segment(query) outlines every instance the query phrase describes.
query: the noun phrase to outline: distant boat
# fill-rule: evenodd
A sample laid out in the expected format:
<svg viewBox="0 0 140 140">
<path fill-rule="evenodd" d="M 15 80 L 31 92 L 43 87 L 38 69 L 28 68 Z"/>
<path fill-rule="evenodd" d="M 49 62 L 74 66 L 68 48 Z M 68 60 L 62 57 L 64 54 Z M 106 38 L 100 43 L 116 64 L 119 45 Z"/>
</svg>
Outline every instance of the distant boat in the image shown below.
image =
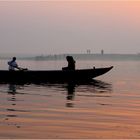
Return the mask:
<svg viewBox="0 0 140 140">
<path fill-rule="evenodd" d="M 12 82 L 16 83 L 21 82 L 27 82 L 31 83 L 42 82 L 59 81 L 83 81 L 90 80 L 96 77 L 104 74 L 111 70 L 113 67 L 112 65 L 111 67 L 101 68 L 84 69 L 70 70 L 37 70 L 13 71 L 4 70 L 0 70 L 0 82 Z"/>
</svg>

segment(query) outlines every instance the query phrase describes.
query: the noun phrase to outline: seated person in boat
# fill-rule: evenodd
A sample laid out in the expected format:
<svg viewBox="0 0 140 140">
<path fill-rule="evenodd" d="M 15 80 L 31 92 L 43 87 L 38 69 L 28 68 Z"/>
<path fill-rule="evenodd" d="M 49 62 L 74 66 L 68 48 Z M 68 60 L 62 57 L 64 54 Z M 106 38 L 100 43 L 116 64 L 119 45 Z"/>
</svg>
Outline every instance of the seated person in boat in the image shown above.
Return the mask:
<svg viewBox="0 0 140 140">
<path fill-rule="evenodd" d="M 19 68 L 18 65 L 16 62 L 16 57 L 13 57 L 11 61 L 8 62 L 9 67 L 9 71 L 14 71 L 16 69 L 14 68 L 21 70 L 20 66 Z"/>
<path fill-rule="evenodd" d="M 68 66 L 67 67 L 63 67 L 62 70 L 75 70 L 75 63 L 76 63 L 72 56 L 67 56 L 66 59 L 68 63 Z"/>
</svg>

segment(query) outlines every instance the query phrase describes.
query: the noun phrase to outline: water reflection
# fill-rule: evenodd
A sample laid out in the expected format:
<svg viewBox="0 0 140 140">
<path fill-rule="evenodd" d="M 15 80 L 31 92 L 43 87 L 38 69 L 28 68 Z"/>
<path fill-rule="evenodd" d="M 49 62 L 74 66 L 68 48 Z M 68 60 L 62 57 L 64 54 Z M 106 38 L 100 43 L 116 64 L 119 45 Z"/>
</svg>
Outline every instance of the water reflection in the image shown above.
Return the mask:
<svg viewBox="0 0 140 140">
<path fill-rule="evenodd" d="M 73 100 L 75 95 L 75 86 L 77 86 L 73 83 L 68 83 L 66 87 L 67 91 L 67 100 Z"/>
<path fill-rule="evenodd" d="M 93 97 L 97 96 L 100 97 L 111 97 L 108 95 L 95 95 L 93 94 L 106 93 L 110 93 L 112 90 L 112 85 L 108 83 L 102 81 L 96 80 L 90 80 L 92 81 L 84 82 L 77 82 L 79 83 L 71 82 L 67 83 L 67 85 L 65 87 L 67 91 L 67 95 L 66 99 L 69 101 L 66 103 L 66 107 L 74 107 L 74 103 L 71 101 L 73 101 L 75 96 L 75 92 L 86 93 L 81 95 L 80 94 L 76 96 L 84 96 L 88 97 L 86 96 Z M 88 91 L 90 93 L 94 93 L 91 95 L 87 95 Z"/>
<path fill-rule="evenodd" d="M 109 92 L 108 93 L 112 91 L 112 85 L 109 83 L 98 80 L 92 80 L 88 81 L 76 82 L 75 81 L 60 83 L 53 83 L 55 82 L 51 83 L 50 82 L 48 83 L 40 83 L 28 84 L 30 88 L 31 87 L 34 86 L 34 88 L 40 87 L 44 88 L 42 87 L 47 87 L 47 89 L 52 89 L 52 88 L 56 90 L 57 91 L 61 91 L 59 90 L 66 91 L 67 91 L 67 94 L 66 99 L 68 100 L 72 100 L 70 101 L 74 100 L 74 97 L 78 94 L 76 94 L 77 92 L 86 93 L 105 93 Z M 9 84 L 8 89 L 8 94 L 12 94 L 14 96 L 12 97 L 13 101 L 15 97 L 14 95 L 19 94 L 29 94 L 27 93 L 23 93 L 17 92 L 17 87 L 18 87 L 22 85 L 14 84 Z M 35 93 L 35 94 L 32 92 L 32 96 L 33 95 L 39 95 Z M 23 87 L 23 89 L 25 85 L 28 85 L 26 84 L 21 86 Z M 45 91 L 44 92 L 45 94 Z"/>
<path fill-rule="evenodd" d="M 13 107 L 14 106 L 16 106 L 16 85 L 14 84 L 9 84 L 8 87 L 8 94 L 11 95 L 7 100 L 13 103 L 11 105 L 13 106 L 11 107 L 13 108 L 8 108 L 6 109 L 8 113 L 6 116 L 8 118 L 19 117 L 15 114 L 14 110 L 15 112 L 15 109 L 12 109 L 16 107 Z M 11 115 L 11 113 L 12 113 L 12 114 Z"/>
<path fill-rule="evenodd" d="M 8 93 L 13 94 L 17 93 L 16 92 L 16 85 L 14 84 L 9 84 L 8 91 Z"/>
<path fill-rule="evenodd" d="M 16 106 L 18 100 L 19 101 L 23 101 L 25 100 L 21 100 L 17 99 L 17 94 L 21 94 L 19 95 L 26 94 L 24 93 L 17 92 L 17 89 L 20 89 L 20 86 L 22 85 L 10 84 L 8 86 L 8 92 L 7 90 L 8 95 L 11 95 L 9 96 L 8 96 L 7 101 L 11 102 L 12 104 L 11 103 L 12 107 L 15 106 Z M 19 112 L 27 112 L 24 110 L 19 110 L 11 108 L 8 108 L 7 111 L 10 112 L 16 112 L 14 111 Z M 6 115 L 9 117 L 15 117 L 18 115 Z M 23 84 L 22 86 L 24 86 Z"/>
<path fill-rule="evenodd" d="M 25 92 L 23 93 L 17 92 L 17 87 L 18 87 L 22 85 L 14 84 L 9 84 L 8 89 L 8 94 L 9 94 L 13 95 L 7 100 L 9 101 L 13 101 L 12 105 L 16 105 L 17 101 L 16 96 L 17 94 L 27 94 L 33 96 L 43 96 L 48 97 L 49 93 L 50 94 L 52 98 L 52 96 L 51 92 L 57 92 L 55 91 L 62 93 L 66 92 L 66 106 L 69 107 L 74 107 L 74 102 L 75 96 L 92 97 L 109 97 L 112 95 L 110 94 L 112 90 L 112 85 L 106 82 L 105 82 L 98 80 L 90 80 L 92 81 L 72 82 L 74 81 L 62 83 L 45 83 L 29 84 L 29 90 L 31 86 L 32 90 L 33 88 L 32 92 L 28 93 L 28 89 L 26 89 L 25 89 L 26 93 Z M 42 89 L 43 91 L 42 95 L 40 92 L 40 94 L 35 90 L 39 90 L 37 89 Z M 44 90 L 48 90 L 48 88 L 50 92 L 46 95 L 46 91 Z M 24 85 L 26 87 L 27 84 L 26 84 L 21 86 L 23 87 L 22 89 L 24 90 Z"/>
<path fill-rule="evenodd" d="M 67 97 L 65 98 L 69 101 L 70 101 L 74 100 L 75 92 L 75 88 L 76 84 L 72 82 L 69 82 L 66 87 L 67 93 Z M 67 102 L 66 105 L 66 107 L 73 107 L 74 106 L 73 102 Z"/>
<path fill-rule="evenodd" d="M 54 102 L 50 103 L 50 99 L 53 100 L 52 97 L 61 95 L 60 97 L 64 95 L 65 97 L 66 103 L 63 104 L 68 108 L 70 108 L 75 107 L 76 101 L 76 97 L 81 97 L 79 96 L 86 97 L 110 97 L 112 92 L 112 85 L 108 83 L 102 81 L 96 80 L 91 80 L 93 81 L 79 82 L 73 82 L 73 81 L 65 83 L 48 83 L 30 84 L 26 84 L 22 85 L 17 83 L 15 84 L 11 83 L 7 85 L 6 83 L 6 92 L 8 96 L 6 99 L 9 102 L 5 102 L 2 104 L 6 103 L 6 109 L 4 109 L 5 115 L 4 113 L 5 119 L 5 121 L 7 125 L 11 125 L 15 127 L 20 128 L 22 125 L 19 123 L 15 122 L 14 118 L 19 118 L 24 116 L 25 115 L 27 117 L 31 115 L 30 113 L 25 113 L 27 112 L 31 112 L 38 113 L 39 110 L 40 111 L 40 106 L 44 105 L 44 108 L 47 107 L 47 101 L 54 107 Z M 25 103 L 27 107 L 31 105 L 31 110 L 29 110 L 22 105 L 25 105 Z M 27 99 L 31 98 L 31 102 L 26 101 L 26 99 Z M 57 97 L 54 97 L 54 101 L 57 101 Z M 58 101 L 63 100 L 63 98 L 59 98 Z M 41 103 L 40 101 L 43 96 L 43 100 Z M 11 122 L 13 123 L 9 123 L 9 119 Z M 59 93 L 61 94 L 55 94 L 57 93 L 55 92 Z M 100 104 L 103 105 L 105 104 Z"/>
<path fill-rule="evenodd" d="M 86 91 L 88 92 L 92 91 L 90 92 L 94 93 L 92 92 L 96 93 L 107 92 L 111 92 L 112 90 L 112 85 L 109 83 L 98 80 L 92 80 L 88 82 L 79 83 L 78 85 L 83 87 L 83 89 L 84 87 Z"/>
</svg>

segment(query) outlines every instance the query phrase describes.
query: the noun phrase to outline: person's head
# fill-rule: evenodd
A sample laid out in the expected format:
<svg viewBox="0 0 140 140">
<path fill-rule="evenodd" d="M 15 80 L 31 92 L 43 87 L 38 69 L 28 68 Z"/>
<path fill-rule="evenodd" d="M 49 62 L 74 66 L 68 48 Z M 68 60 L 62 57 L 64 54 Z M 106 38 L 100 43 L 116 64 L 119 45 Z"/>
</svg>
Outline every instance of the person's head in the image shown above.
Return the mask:
<svg viewBox="0 0 140 140">
<path fill-rule="evenodd" d="M 16 57 L 12 57 L 14 58 L 11 60 L 16 61 Z"/>
<path fill-rule="evenodd" d="M 67 61 L 72 61 L 70 62 L 74 61 L 74 60 L 72 56 L 68 56 L 66 57 Z"/>
<path fill-rule="evenodd" d="M 66 56 L 67 61 L 70 61 L 70 56 Z"/>
</svg>

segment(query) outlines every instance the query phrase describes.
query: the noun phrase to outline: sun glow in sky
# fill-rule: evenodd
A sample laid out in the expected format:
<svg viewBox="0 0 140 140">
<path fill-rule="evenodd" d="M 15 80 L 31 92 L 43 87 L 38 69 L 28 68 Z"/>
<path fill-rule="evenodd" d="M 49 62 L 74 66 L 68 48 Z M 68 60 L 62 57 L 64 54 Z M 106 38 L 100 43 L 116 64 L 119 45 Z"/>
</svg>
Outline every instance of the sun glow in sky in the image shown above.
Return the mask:
<svg viewBox="0 0 140 140">
<path fill-rule="evenodd" d="M 136 53 L 140 52 L 140 27 L 140 1 L 73 1 L 60 1 L 54 0 L 52 1 L 0 1 L 0 15 L 1 19 L 0 26 L 0 51 L 10 53 L 30 53 L 34 54 L 39 53 L 39 54 L 70 53 L 85 53 L 87 49 L 90 49 L 92 53 L 100 53 L 101 48 L 107 53 Z"/>
</svg>

